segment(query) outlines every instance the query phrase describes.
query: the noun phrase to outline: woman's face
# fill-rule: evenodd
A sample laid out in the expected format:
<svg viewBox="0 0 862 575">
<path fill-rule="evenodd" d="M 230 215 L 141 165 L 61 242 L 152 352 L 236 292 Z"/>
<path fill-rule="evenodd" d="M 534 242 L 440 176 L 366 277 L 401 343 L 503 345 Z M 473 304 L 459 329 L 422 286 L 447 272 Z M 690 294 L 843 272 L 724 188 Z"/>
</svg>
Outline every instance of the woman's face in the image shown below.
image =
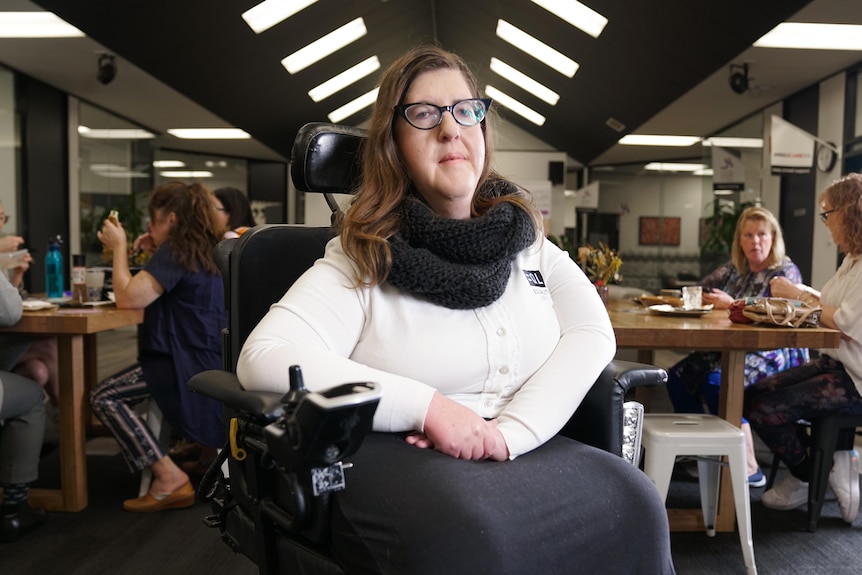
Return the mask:
<svg viewBox="0 0 862 575">
<path fill-rule="evenodd" d="M 842 243 L 840 217 L 837 212 L 831 210 L 834 209 L 831 203 L 828 199 L 825 198 L 821 206 L 822 210 L 821 213 L 828 213 L 825 217 L 824 224 L 830 231 L 833 241 L 837 246 L 842 247 Z"/>
<path fill-rule="evenodd" d="M 221 202 L 217 196 L 212 196 L 214 208 L 216 210 L 218 222 L 222 225 L 223 228 L 227 229 L 230 215 Z"/>
<path fill-rule="evenodd" d="M 157 247 L 161 245 L 168 239 L 170 231 L 176 219 L 175 213 L 171 212 L 166 214 L 161 210 L 154 210 L 152 219 L 149 224 L 149 232 L 155 246 Z"/>
<path fill-rule="evenodd" d="M 768 222 L 760 220 L 747 220 L 742 224 L 740 239 L 740 245 L 747 260 L 751 270 L 757 272 L 766 269 L 771 252 L 774 238 L 772 230 Z"/>
<path fill-rule="evenodd" d="M 484 166 L 485 144 L 481 125 L 466 127 L 458 124 L 451 113 L 446 111 L 439 126 L 429 130 L 421 130 L 411 126 L 402 116 L 397 119 L 394 131 L 395 142 L 412 180 L 418 191 L 435 212 L 442 216 L 455 219 L 469 219 L 471 202 Z M 404 97 L 403 104 L 428 103 L 440 106 L 449 106 L 461 100 L 474 97 L 461 72 L 457 70 L 442 69 L 425 72 L 416 77 Z"/>
</svg>

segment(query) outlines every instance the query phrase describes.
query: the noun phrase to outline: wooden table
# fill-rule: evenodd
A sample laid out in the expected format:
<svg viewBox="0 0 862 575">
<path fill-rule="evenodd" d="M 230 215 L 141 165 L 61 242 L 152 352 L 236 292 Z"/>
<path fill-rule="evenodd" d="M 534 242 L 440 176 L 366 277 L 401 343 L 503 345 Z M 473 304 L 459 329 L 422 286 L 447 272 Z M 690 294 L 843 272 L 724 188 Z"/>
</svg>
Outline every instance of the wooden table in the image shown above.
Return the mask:
<svg viewBox="0 0 862 575">
<path fill-rule="evenodd" d="M 85 508 L 88 502 L 86 459 L 86 427 L 89 410 L 88 399 L 86 395 L 86 382 L 96 378 L 96 333 L 141 323 L 143 319 L 143 310 L 118 309 L 112 305 L 93 308 L 63 308 L 56 310 L 32 312 L 24 312 L 22 319 L 11 327 L 0 327 L 0 333 L 12 333 L 45 336 L 57 336 L 60 385 L 59 402 L 59 416 L 61 489 L 34 489 L 30 491 L 30 502 L 43 505 L 49 510 L 64 511 L 79 511 Z"/>
<path fill-rule="evenodd" d="M 792 347 L 825 348 L 838 347 L 841 332 L 824 328 L 783 328 L 749 324 L 735 324 L 730 321 L 726 310 L 717 310 L 698 317 L 687 317 L 652 314 L 645 307 L 628 300 L 610 300 L 608 310 L 616 336 L 618 348 L 639 349 L 638 360 L 647 363 L 653 363 L 652 352 L 661 349 L 686 351 L 709 350 L 721 352 L 721 365 L 722 371 L 720 388 L 719 415 L 736 426 L 741 425 L 744 385 L 745 354 L 750 351 Z M 716 531 L 734 531 L 735 517 L 729 473 L 725 467 L 722 475 Z M 701 509 L 668 509 L 671 529 L 675 531 L 704 531 Z"/>
</svg>

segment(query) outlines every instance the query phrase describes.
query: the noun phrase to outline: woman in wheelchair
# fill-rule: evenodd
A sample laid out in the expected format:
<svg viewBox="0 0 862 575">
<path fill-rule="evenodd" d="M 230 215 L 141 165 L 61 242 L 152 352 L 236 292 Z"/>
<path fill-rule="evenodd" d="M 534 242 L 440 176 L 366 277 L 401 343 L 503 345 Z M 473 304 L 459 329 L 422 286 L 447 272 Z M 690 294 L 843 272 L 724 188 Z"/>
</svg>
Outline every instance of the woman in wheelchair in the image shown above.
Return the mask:
<svg viewBox="0 0 862 575">
<path fill-rule="evenodd" d="M 337 237 L 328 243 L 325 256 L 301 277 L 250 334 L 241 353 L 236 373 L 246 389 L 286 392 L 289 366 L 299 364 L 309 389 L 323 389 L 349 381 L 375 381 L 383 394 L 374 418 L 374 429 L 354 456 L 349 487 L 335 496 L 332 523 L 333 548 L 348 573 L 673 573 L 666 511 L 648 477 L 619 457 L 558 435 L 615 351 L 615 338 L 605 309 L 595 289 L 568 255 L 543 238 L 542 217 L 524 192 L 492 170 L 490 100 L 481 98 L 474 77 L 460 57 L 433 46 L 422 46 L 402 56 L 384 73 L 362 156 L 362 178 Z"/>
<path fill-rule="evenodd" d="M 216 216 L 210 191 L 200 185 L 174 181 L 161 185 L 151 194 L 148 207 L 150 219 L 149 233 L 138 239 L 155 250 L 143 270 L 132 276 L 129 269 L 126 233 L 118 223 L 107 219 L 98 234 L 99 240 L 113 251 L 113 285 L 118 308 L 144 308 L 144 319 L 139 331 L 139 364 L 110 377 L 92 392 L 91 403 L 94 412 L 115 437 L 131 470 L 152 469 L 153 481 L 147 495 L 123 502 L 125 509 L 134 513 L 193 506 L 195 495 L 186 473 L 175 464 L 148 426 L 134 410 L 134 405 L 151 398 L 155 400 L 167 422 L 187 439 L 216 449 L 222 444 L 221 403 L 187 389 L 186 382 L 196 373 L 221 367 L 221 330 L 226 324 L 223 283 L 213 258 L 214 247 L 222 237 L 222 227 Z"/>
</svg>

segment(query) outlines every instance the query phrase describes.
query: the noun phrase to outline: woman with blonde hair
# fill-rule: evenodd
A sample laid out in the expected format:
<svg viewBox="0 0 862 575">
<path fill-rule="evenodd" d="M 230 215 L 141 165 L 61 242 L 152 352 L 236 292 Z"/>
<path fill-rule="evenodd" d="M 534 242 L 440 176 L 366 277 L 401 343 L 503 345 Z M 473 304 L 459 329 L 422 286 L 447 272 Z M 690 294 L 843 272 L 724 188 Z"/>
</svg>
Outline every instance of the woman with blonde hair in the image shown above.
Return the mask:
<svg viewBox="0 0 862 575">
<path fill-rule="evenodd" d="M 211 193 L 201 185 L 174 181 L 159 186 L 150 196 L 148 207 L 150 219 L 149 230 L 137 243 L 156 250 L 141 271 L 132 276 L 129 270 L 126 233 L 116 221 L 106 220 L 98 234 L 100 240 L 113 251 L 113 285 L 117 306 L 121 308 L 144 309 L 144 321 L 140 328 L 138 364 L 110 377 L 91 393 L 91 402 L 94 412 L 116 438 L 131 470 L 151 469 L 154 477 L 149 493 L 142 497 L 125 501 L 124 509 L 135 512 L 148 512 L 194 505 L 194 493 L 186 473 L 175 464 L 134 409 L 134 405 L 152 397 L 171 426 L 190 441 L 216 448 L 223 444 L 220 403 L 188 389 L 185 383 L 199 371 L 221 368 L 221 330 L 226 325 L 223 284 L 213 257 L 214 246 L 221 240 L 222 228 L 213 208 Z"/>
<path fill-rule="evenodd" d="M 785 253 L 785 245 L 780 224 L 770 211 L 760 205 L 744 209 L 737 220 L 731 251 L 731 259 L 701 280 L 704 304 L 713 304 L 716 309 L 727 309 L 735 300 L 747 297 L 772 296 L 770 281 L 777 277 L 785 277 L 796 284 L 802 281 L 801 272 Z M 669 370 L 668 392 L 675 411 L 689 413 L 703 413 L 705 405 L 713 415 L 718 411 L 719 389 L 721 376 L 719 352 L 692 352 Z M 745 386 L 750 385 L 764 377 L 805 363 L 809 357 L 808 349 L 783 348 L 772 350 L 746 353 Z M 747 442 L 749 486 L 762 487 L 767 481 L 757 462 L 751 429 L 747 421 L 743 419 L 742 426 Z"/>
</svg>

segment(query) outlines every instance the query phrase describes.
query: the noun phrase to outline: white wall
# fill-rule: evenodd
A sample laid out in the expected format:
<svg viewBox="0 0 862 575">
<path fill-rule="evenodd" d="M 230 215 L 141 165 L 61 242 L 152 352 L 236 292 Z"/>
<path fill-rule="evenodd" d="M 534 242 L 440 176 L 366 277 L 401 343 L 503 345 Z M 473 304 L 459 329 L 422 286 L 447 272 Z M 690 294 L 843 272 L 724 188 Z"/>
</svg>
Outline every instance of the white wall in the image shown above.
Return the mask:
<svg viewBox="0 0 862 575">
<path fill-rule="evenodd" d="M 839 149 L 843 149 L 844 102 L 845 92 L 845 74 L 841 73 L 824 81 L 820 85 L 818 123 L 818 137 L 823 140 L 836 143 Z M 823 285 L 836 271 L 838 249 L 825 225 L 821 224 L 818 218 L 814 227 L 812 242 L 812 269 L 811 286 L 819 290 Z M 841 156 L 830 173 L 817 172 L 816 179 L 817 192 L 811 212 L 816 216 L 821 210 L 817 197 L 829 184 L 841 176 Z"/>
</svg>

